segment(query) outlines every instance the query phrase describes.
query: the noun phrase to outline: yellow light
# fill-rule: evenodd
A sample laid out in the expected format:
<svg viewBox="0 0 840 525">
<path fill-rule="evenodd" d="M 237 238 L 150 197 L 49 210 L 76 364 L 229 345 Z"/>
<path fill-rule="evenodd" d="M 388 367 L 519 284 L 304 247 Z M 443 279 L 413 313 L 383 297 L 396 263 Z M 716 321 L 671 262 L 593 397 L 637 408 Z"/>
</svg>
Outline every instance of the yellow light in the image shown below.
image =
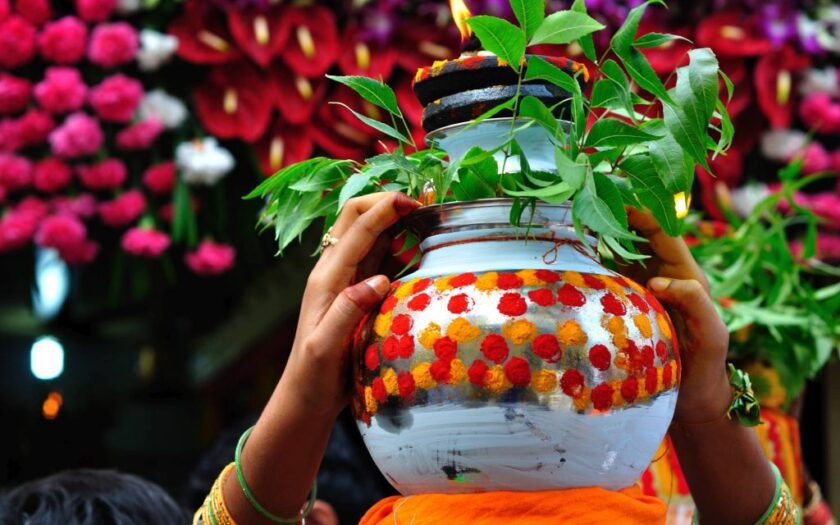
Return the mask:
<svg viewBox="0 0 840 525">
<path fill-rule="evenodd" d="M 234 114 L 237 110 L 238 104 L 237 91 L 233 88 L 229 88 L 225 90 L 223 98 L 223 107 L 224 111 L 228 114 Z"/>
<path fill-rule="evenodd" d="M 462 41 L 464 41 L 472 35 L 472 30 L 465 21 L 472 16 L 472 15 L 463 0 L 450 0 L 450 8 L 453 20 L 458 28 Z"/>
<path fill-rule="evenodd" d="M 781 70 L 777 76 L 776 89 L 776 97 L 777 101 L 780 105 L 784 105 L 788 103 L 790 98 L 792 80 L 790 71 L 786 70 Z"/>
<path fill-rule="evenodd" d="M 45 419 L 52 420 L 58 416 L 63 402 L 63 397 L 58 391 L 51 391 L 48 395 L 42 405 L 42 414 Z"/>
<path fill-rule="evenodd" d="M 688 215 L 690 207 L 691 201 L 691 196 L 686 197 L 685 192 L 681 192 L 674 194 L 674 199 L 676 214 L 677 218 L 683 219 Z"/>
<path fill-rule="evenodd" d="M 305 58 L 310 59 L 315 55 L 315 43 L 311 31 L 305 26 L 299 26 L 296 31 L 296 36 L 298 43 Z"/>
<path fill-rule="evenodd" d="M 263 46 L 267 45 L 270 40 L 270 35 L 268 22 L 265 16 L 256 16 L 253 22 L 253 26 L 256 42 Z"/>
</svg>

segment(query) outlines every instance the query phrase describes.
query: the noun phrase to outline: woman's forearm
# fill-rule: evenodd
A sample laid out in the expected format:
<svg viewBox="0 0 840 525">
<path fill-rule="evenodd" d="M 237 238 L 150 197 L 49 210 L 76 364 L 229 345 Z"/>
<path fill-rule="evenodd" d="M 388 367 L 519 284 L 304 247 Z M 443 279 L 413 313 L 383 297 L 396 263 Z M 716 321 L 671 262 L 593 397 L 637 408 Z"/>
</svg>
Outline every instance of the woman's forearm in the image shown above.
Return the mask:
<svg viewBox="0 0 840 525">
<path fill-rule="evenodd" d="M 247 484 L 256 500 L 271 513 L 284 518 L 292 518 L 298 515 L 307 498 L 326 448 L 335 417 L 331 414 L 320 417 L 308 412 L 295 398 L 300 390 L 292 385 L 293 379 L 284 377 L 279 383 L 243 449 L 241 463 Z M 231 473 L 224 485 L 224 498 L 232 515 L 240 525 L 271 523 L 260 515 L 245 498 L 235 473 Z"/>
<path fill-rule="evenodd" d="M 776 479 L 754 430 L 722 416 L 711 421 L 696 424 L 675 422 L 670 431 L 670 437 L 697 508 L 701 523 L 711 524 L 724 523 L 731 525 L 754 525 L 766 511 L 774 497 L 776 486 Z M 724 391 L 728 392 L 728 384 Z"/>
</svg>

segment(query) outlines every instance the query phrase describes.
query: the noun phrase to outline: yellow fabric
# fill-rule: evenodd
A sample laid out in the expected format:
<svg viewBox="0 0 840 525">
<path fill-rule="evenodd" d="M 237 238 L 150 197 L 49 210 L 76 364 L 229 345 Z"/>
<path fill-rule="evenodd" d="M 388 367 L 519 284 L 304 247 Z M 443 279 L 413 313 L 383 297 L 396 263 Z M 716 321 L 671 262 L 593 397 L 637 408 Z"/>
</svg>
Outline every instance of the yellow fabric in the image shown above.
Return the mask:
<svg viewBox="0 0 840 525">
<path fill-rule="evenodd" d="M 360 521 L 360 525 L 437 525 L 441 524 L 498 525 L 555 525 L 563 523 L 573 523 L 577 525 L 664 525 L 666 506 L 656 498 L 644 495 L 638 486 L 611 492 L 601 488 L 588 488 L 533 492 L 507 492 L 503 491 L 469 494 L 427 494 L 403 497 L 397 496 L 384 499 L 372 507 Z"/>
</svg>

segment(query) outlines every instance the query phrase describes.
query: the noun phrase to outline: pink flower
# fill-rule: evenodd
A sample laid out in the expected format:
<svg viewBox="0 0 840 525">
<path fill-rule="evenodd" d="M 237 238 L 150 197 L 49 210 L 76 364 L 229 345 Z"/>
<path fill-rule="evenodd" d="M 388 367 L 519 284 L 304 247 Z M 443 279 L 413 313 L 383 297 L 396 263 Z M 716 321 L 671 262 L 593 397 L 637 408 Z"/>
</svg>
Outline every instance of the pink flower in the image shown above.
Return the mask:
<svg viewBox="0 0 840 525">
<path fill-rule="evenodd" d="M 175 163 L 170 161 L 150 166 L 144 173 L 142 181 L 145 187 L 152 193 L 158 195 L 166 195 L 171 193 L 175 182 Z"/>
<path fill-rule="evenodd" d="M 45 60 L 64 65 L 74 64 L 81 60 L 85 53 L 88 34 L 86 25 L 76 17 L 67 16 L 49 23 L 45 26 L 38 38 L 38 44 L 41 55 Z"/>
<path fill-rule="evenodd" d="M 198 249 L 185 255 L 185 262 L 190 269 L 197 274 L 205 276 L 214 275 L 218 275 L 227 271 L 233 266 L 235 258 L 235 249 L 229 245 L 217 243 L 210 241 L 204 241 L 199 244 Z"/>
<path fill-rule="evenodd" d="M 107 20 L 117 7 L 117 0 L 76 0 L 75 4 L 78 15 L 84 20 L 88 22 L 101 22 Z"/>
<path fill-rule="evenodd" d="M 840 103 L 833 102 L 830 96 L 826 93 L 814 93 L 803 100 L 799 109 L 799 114 L 805 124 L 810 128 L 820 133 L 831 134 L 840 133 Z"/>
<path fill-rule="evenodd" d="M 110 190 L 118 188 L 123 185 L 127 177 L 127 170 L 125 164 L 120 160 L 111 158 L 89 166 L 80 166 L 78 170 L 79 177 L 83 185 L 87 188 L 93 190 Z"/>
<path fill-rule="evenodd" d="M 59 250 L 60 257 L 69 265 L 87 264 L 93 261 L 98 253 L 99 249 L 99 244 L 88 239 L 84 239 L 78 243 L 69 245 Z"/>
<path fill-rule="evenodd" d="M 125 226 L 137 220 L 146 208 L 146 200 L 141 191 L 137 190 L 131 190 L 120 195 L 112 201 L 104 202 L 99 205 L 99 214 L 102 221 L 105 225 L 116 228 Z"/>
<path fill-rule="evenodd" d="M 59 196 L 52 199 L 51 204 L 56 214 L 68 214 L 83 218 L 89 218 L 96 214 L 97 206 L 96 201 L 92 195 L 86 193 L 82 193 L 75 197 Z"/>
<path fill-rule="evenodd" d="M 127 122 L 131 120 L 143 96 L 143 87 L 139 81 L 121 74 L 117 74 L 107 78 L 90 90 L 89 102 L 97 114 L 103 121 L 116 122 Z"/>
<path fill-rule="evenodd" d="M 24 211 L 13 210 L 5 215 L 0 220 L 0 252 L 8 251 L 14 249 L 22 247 L 30 242 L 38 226 L 39 219 L 33 215 Z"/>
<path fill-rule="evenodd" d="M 49 0 L 15 0 L 15 8 L 18 14 L 19 14 L 33 24 L 37 26 L 40 26 L 53 17 Z"/>
<path fill-rule="evenodd" d="M 119 22 L 110 24 L 100 24 L 93 29 L 87 55 L 89 60 L 96 65 L 108 68 L 127 63 L 133 60 L 138 48 L 138 36 L 136 30 L 130 25 L 124 22 Z"/>
<path fill-rule="evenodd" d="M 66 158 L 74 158 L 95 153 L 102 145 L 104 136 L 97 120 L 83 113 L 74 113 L 65 119 L 62 125 L 49 134 L 49 141 L 54 154 Z"/>
<path fill-rule="evenodd" d="M 840 178 L 840 148 L 832 153 L 831 157 L 832 159 L 832 164 L 833 170 Z M 837 189 L 840 191 L 840 188 Z M 840 180 L 837 181 L 840 182 Z"/>
<path fill-rule="evenodd" d="M 86 239 L 87 233 L 86 227 L 77 217 L 70 215 L 53 215 L 43 219 L 35 236 L 35 242 L 40 246 L 54 248 L 60 251 L 63 249 L 79 243 Z"/>
<path fill-rule="evenodd" d="M 825 262 L 835 262 L 840 261 L 840 235 L 821 233 L 817 236 L 815 250 L 815 257 Z M 801 257 L 804 249 L 803 242 L 799 240 L 790 242 L 790 251 L 797 257 Z"/>
<path fill-rule="evenodd" d="M 31 184 L 32 178 L 32 164 L 28 159 L 18 156 L 6 154 L 0 154 L 0 185 L 9 191 L 13 191 L 25 188 Z"/>
<path fill-rule="evenodd" d="M 52 113 L 64 113 L 77 110 L 84 104 L 87 89 L 78 70 L 70 67 L 51 67 L 46 70 L 44 79 L 36 85 L 34 91 L 36 100 L 43 108 Z"/>
<path fill-rule="evenodd" d="M 19 128 L 16 121 L 12 119 L 4 119 L 0 121 L 0 152 L 12 153 L 18 150 L 21 146 L 20 138 L 18 130 Z"/>
<path fill-rule="evenodd" d="M 35 162 L 33 173 L 33 185 L 40 191 L 46 193 L 52 193 L 66 187 L 72 180 L 72 168 L 54 156 Z"/>
<path fill-rule="evenodd" d="M 802 174 L 807 175 L 824 171 L 831 168 L 832 160 L 829 154 L 819 142 L 811 142 L 801 150 L 794 154 L 793 159 L 801 158 L 803 163 L 802 166 Z"/>
<path fill-rule="evenodd" d="M 0 114 L 13 114 L 18 113 L 27 107 L 29 103 L 31 92 L 31 85 L 28 80 L 0 72 Z"/>
<path fill-rule="evenodd" d="M 16 212 L 25 213 L 29 214 L 32 217 L 39 221 L 49 213 L 50 209 L 50 205 L 46 202 L 39 198 L 34 196 L 27 196 L 20 201 L 15 209 Z"/>
<path fill-rule="evenodd" d="M 33 57 L 35 53 L 36 28 L 24 18 L 13 14 L 0 23 L 0 68 L 13 69 L 28 63 Z"/>
<path fill-rule="evenodd" d="M 11 10 L 10 1 L 8 0 L 0 0 L 0 21 L 5 20 L 10 14 Z"/>
<path fill-rule="evenodd" d="M 55 128 L 55 123 L 50 113 L 39 109 L 32 108 L 17 120 L 16 125 L 16 130 L 21 147 L 25 147 L 38 145 L 46 141 L 51 133 Z"/>
<path fill-rule="evenodd" d="M 154 258 L 158 257 L 167 249 L 170 244 L 170 238 L 167 234 L 152 228 L 135 227 L 126 231 L 121 240 L 121 245 L 124 251 L 133 255 L 144 257 Z"/>
<path fill-rule="evenodd" d="M 808 204 L 806 205 L 813 213 L 827 221 L 827 226 L 840 230 L 840 196 L 832 192 L 823 192 L 812 195 L 808 198 Z"/>
<path fill-rule="evenodd" d="M 150 118 L 132 125 L 119 132 L 116 137 L 116 143 L 119 148 L 127 150 L 139 150 L 148 149 L 154 142 L 164 129 L 164 125 L 162 121 L 156 118 Z"/>
</svg>

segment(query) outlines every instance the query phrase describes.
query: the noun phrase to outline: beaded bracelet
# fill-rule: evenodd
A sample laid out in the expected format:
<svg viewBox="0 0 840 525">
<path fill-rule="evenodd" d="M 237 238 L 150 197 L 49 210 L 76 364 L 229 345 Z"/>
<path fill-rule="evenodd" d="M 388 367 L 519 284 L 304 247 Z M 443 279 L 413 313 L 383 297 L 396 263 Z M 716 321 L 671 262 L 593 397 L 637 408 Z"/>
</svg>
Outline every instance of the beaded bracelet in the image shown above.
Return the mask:
<svg viewBox="0 0 840 525">
<path fill-rule="evenodd" d="M 304 508 L 297 517 L 289 519 L 280 517 L 273 514 L 263 507 L 255 498 L 247 484 L 244 475 L 241 464 L 241 453 L 244 445 L 254 428 L 253 426 L 244 432 L 240 438 L 235 451 L 235 469 L 239 483 L 245 497 L 251 505 L 253 509 L 266 519 L 275 523 L 290 525 L 294 525 L 304 520 L 311 512 L 314 506 L 317 496 L 317 479 L 313 484 L 307 503 Z"/>
</svg>

